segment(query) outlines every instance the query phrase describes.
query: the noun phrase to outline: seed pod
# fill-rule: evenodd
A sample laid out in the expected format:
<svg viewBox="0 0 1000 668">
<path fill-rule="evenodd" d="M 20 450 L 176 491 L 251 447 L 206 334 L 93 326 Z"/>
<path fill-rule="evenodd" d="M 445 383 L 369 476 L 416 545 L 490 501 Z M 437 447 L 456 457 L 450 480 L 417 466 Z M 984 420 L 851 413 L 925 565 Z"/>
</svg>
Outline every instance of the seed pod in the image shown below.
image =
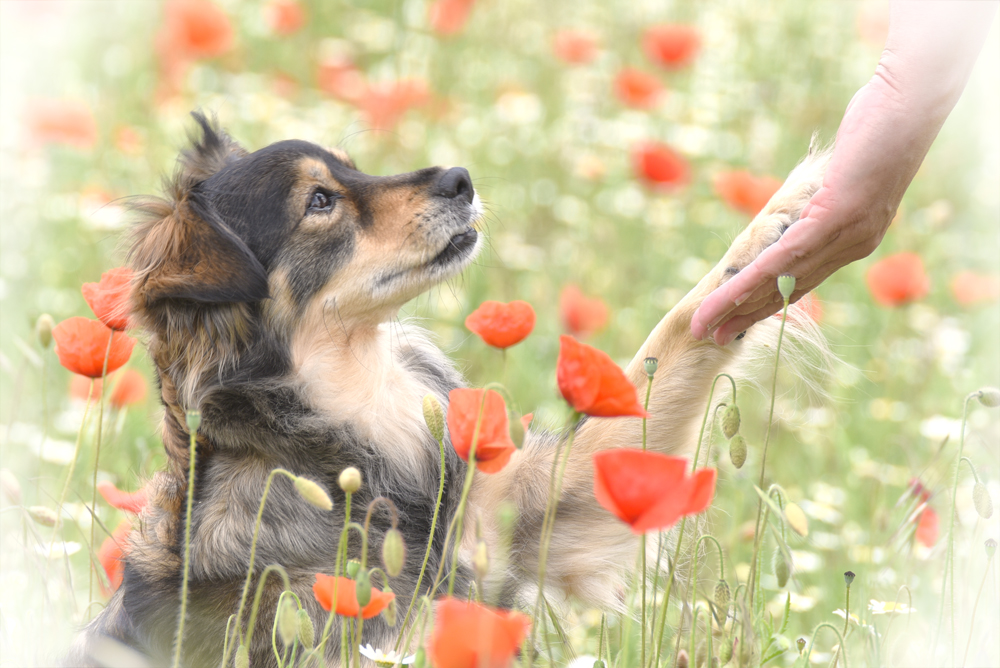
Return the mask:
<svg viewBox="0 0 1000 668">
<path fill-rule="evenodd" d="M 596 659 L 593 665 L 593 668 L 605 668 L 605 662 L 601 659 Z"/>
<path fill-rule="evenodd" d="M 721 578 L 715 586 L 714 595 L 714 600 L 717 606 L 725 612 L 728 610 L 728 606 L 731 594 L 730 589 L 726 581 Z"/>
<path fill-rule="evenodd" d="M 740 434 L 736 434 L 730 441 L 730 457 L 733 464 L 737 469 L 741 468 L 745 463 L 747 456 L 747 445 L 745 440 Z"/>
<path fill-rule="evenodd" d="M 722 420 L 722 429 L 724 434 L 727 439 L 732 439 L 738 433 L 741 422 L 740 412 L 738 408 L 735 404 L 730 404 L 723 413 Z"/>
<path fill-rule="evenodd" d="M 51 345 L 52 339 L 52 330 L 55 325 L 54 321 L 51 315 L 44 313 L 37 319 L 35 327 L 35 333 L 43 349 L 47 349 Z"/>
<path fill-rule="evenodd" d="M 281 638 L 282 642 L 287 646 L 292 644 L 296 637 L 298 630 L 297 607 L 290 595 L 282 598 L 277 612 L 278 628 L 278 634 Z"/>
<path fill-rule="evenodd" d="M 1000 389 L 989 387 L 983 387 L 978 392 L 978 399 L 983 406 L 994 408 L 1000 406 Z"/>
<path fill-rule="evenodd" d="M 783 551 L 778 547 L 774 552 L 772 558 L 772 569 L 777 581 L 779 587 L 783 589 L 786 585 L 790 576 L 791 568 L 787 560 Z"/>
<path fill-rule="evenodd" d="M 996 540 L 991 538 L 986 540 L 984 545 L 988 560 L 991 560 L 996 551 L 998 545 Z"/>
<path fill-rule="evenodd" d="M 405 563 L 405 544 L 401 534 L 397 529 L 393 528 L 386 533 L 382 547 L 382 560 L 387 574 L 391 577 L 397 577 L 401 572 Z"/>
<path fill-rule="evenodd" d="M 360 471 L 354 467 L 346 467 L 341 473 L 338 480 L 338 484 L 343 491 L 347 493 L 354 493 L 358 491 L 362 484 L 362 476 Z"/>
<path fill-rule="evenodd" d="M 984 519 L 988 519 L 992 516 L 993 510 L 993 506 L 992 501 L 986 486 L 984 483 L 978 481 L 974 484 L 973 493 L 973 501 L 978 514 Z"/>
<path fill-rule="evenodd" d="M 784 300 L 788 301 L 794 291 L 796 283 L 796 278 L 788 273 L 777 277 L 777 284 L 779 292 Z"/>
<path fill-rule="evenodd" d="M 56 512 L 45 506 L 32 506 L 27 508 L 27 511 L 32 520 L 41 525 L 48 527 L 55 527 L 57 523 L 58 519 Z"/>
<path fill-rule="evenodd" d="M 9 469 L 4 468 L 0 470 L 0 488 L 7 499 L 11 504 L 19 505 L 22 497 L 21 487 L 17 478 Z"/>
<path fill-rule="evenodd" d="M 244 644 L 240 644 L 236 652 L 234 660 L 235 668 L 249 668 L 250 665 L 248 648 Z"/>
<path fill-rule="evenodd" d="M 434 395 L 428 394 L 423 397 L 423 414 L 425 422 L 434 438 L 439 441 L 443 440 L 444 434 L 444 411 L 438 399 Z"/>
<path fill-rule="evenodd" d="M 200 411 L 188 411 L 186 414 L 186 424 L 190 435 L 197 432 L 200 426 L 201 420 L 201 415 Z"/>
<path fill-rule="evenodd" d="M 313 623 L 311 618 L 307 611 L 303 609 L 299 609 L 297 616 L 297 633 L 299 641 L 306 649 L 312 649 L 315 641 L 315 632 Z"/>
<path fill-rule="evenodd" d="M 395 627 L 397 619 L 398 610 L 395 597 L 393 598 L 382 611 L 382 615 L 389 627 Z M 386 585 L 383 591 L 386 593 L 391 593 L 392 591 L 390 587 Z"/>
<path fill-rule="evenodd" d="M 844 574 L 845 585 L 849 588 L 852 584 L 856 577 L 855 573 L 851 571 L 846 571 Z"/>
<path fill-rule="evenodd" d="M 360 569 L 357 575 L 356 582 L 356 598 L 360 607 L 366 607 L 371 600 L 372 588 L 369 573 L 363 569 Z"/>
<path fill-rule="evenodd" d="M 348 561 L 346 567 L 346 571 L 348 578 L 355 579 L 360 569 L 360 561 L 353 559 Z"/>
<path fill-rule="evenodd" d="M 333 503 L 326 491 L 317 483 L 307 478 L 297 476 L 294 481 L 294 485 L 297 491 L 302 498 L 315 507 L 325 511 L 330 511 L 333 507 Z"/>
<path fill-rule="evenodd" d="M 473 559 L 473 567 L 476 575 L 481 581 L 488 574 L 489 568 L 489 557 L 486 543 L 480 540 L 477 544 Z"/>
<path fill-rule="evenodd" d="M 800 655 L 803 653 L 807 642 L 805 638 L 800 637 L 796 640 L 796 644 Z"/>
<path fill-rule="evenodd" d="M 654 357 L 647 357 L 644 361 L 644 369 L 648 377 L 652 378 L 656 372 L 658 368 L 658 359 Z"/>
</svg>

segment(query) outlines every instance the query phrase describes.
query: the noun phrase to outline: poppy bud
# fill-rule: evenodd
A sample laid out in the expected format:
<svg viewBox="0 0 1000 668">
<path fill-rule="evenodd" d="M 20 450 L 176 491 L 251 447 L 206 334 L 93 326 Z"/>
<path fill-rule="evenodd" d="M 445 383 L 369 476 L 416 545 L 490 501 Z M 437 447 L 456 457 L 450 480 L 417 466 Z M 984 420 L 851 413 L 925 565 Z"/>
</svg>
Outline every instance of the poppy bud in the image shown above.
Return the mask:
<svg viewBox="0 0 1000 668">
<path fill-rule="evenodd" d="M 58 519 L 56 512 L 45 506 L 32 506 L 27 508 L 28 515 L 38 524 L 48 527 L 55 527 L 57 523 Z"/>
<path fill-rule="evenodd" d="M 525 428 L 523 423 L 521 417 L 515 414 L 509 424 L 511 441 L 513 442 L 517 449 L 521 449 L 524 442 L 525 432 Z"/>
<path fill-rule="evenodd" d="M 358 491 L 362 484 L 362 476 L 359 470 L 354 467 L 346 467 L 341 473 L 338 480 L 338 484 L 343 491 L 347 493 L 354 493 Z"/>
<path fill-rule="evenodd" d="M 346 567 L 346 571 L 348 578 L 355 579 L 360 569 L 360 561 L 353 559 L 348 561 Z"/>
<path fill-rule="evenodd" d="M 740 434 L 736 434 L 730 441 L 730 457 L 733 464 L 737 469 L 741 468 L 745 463 L 747 456 L 747 447 L 745 439 Z"/>
<path fill-rule="evenodd" d="M 249 668 L 250 665 L 248 648 L 243 644 L 241 644 L 236 651 L 234 662 L 235 668 Z"/>
<path fill-rule="evenodd" d="M 191 434 L 196 433 L 200 426 L 201 420 L 201 415 L 200 411 L 188 411 L 186 414 L 186 424 L 190 435 Z"/>
<path fill-rule="evenodd" d="M 778 289 L 784 300 L 787 302 L 794 291 L 796 283 L 796 278 L 789 274 L 785 274 L 778 277 L 777 280 Z"/>
<path fill-rule="evenodd" d="M 734 652 L 734 644 L 736 640 L 735 639 L 731 642 L 724 642 L 720 651 L 720 665 L 726 665 L 731 660 Z"/>
<path fill-rule="evenodd" d="M 424 648 L 420 647 L 416 652 L 414 657 L 413 668 L 425 668 L 426 664 L 426 654 Z"/>
<path fill-rule="evenodd" d="M 809 533 L 807 517 L 800 507 L 796 503 L 789 502 L 784 509 L 785 518 L 790 527 L 801 536 L 805 537 Z"/>
<path fill-rule="evenodd" d="M 991 538 L 985 541 L 985 549 L 987 556 L 988 560 L 991 560 L 996 551 L 997 547 L 997 541 Z"/>
<path fill-rule="evenodd" d="M 47 349 L 51 345 L 52 339 L 52 331 L 55 324 L 52 316 L 46 313 L 39 316 L 36 322 L 35 329 L 35 333 L 43 349 Z"/>
<path fill-rule="evenodd" d="M 444 435 L 444 414 L 443 409 L 438 399 L 433 394 L 426 394 L 423 399 L 423 414 L 425 422 L 434 438 L 439 441 L 443 439 Z"/>
<path fill-rule="evenodd" d="M 728 406 L 724 412 L 722 418 L 722 429 L 724 434 L 727 439 L 732 439 L 738 433 L 741 421 L 740 412 L 735 403 Z"/>
<path fill-rule="evenodd" d="M 489 568 L 489 559 L 487 547 L 485 542 L 480 540 L 477 544 L 473 559 L 473 568 L 478 579 L 482 580 L 488 574 Z"/>
<path fill-rule="evenodd" d="M 805 638 L 800 637 L 796 640 L 796 644 L 800 655 L 803 653 L 807 642 Z"/>
<path fill-rule="evenodd" d="M 605 668 L 605 662 L 600 659 L 596 659 L 593 665 L 593 668 Z"/>
<path fill-rule="evenodd" d="M 791 568 L 782 550 L 779 548 L 774 551 L 772 559 L 772 569 L 777 581 L 779 587 L 784 588 L 787 583 L 790 576 Z"/>
<path fill-rule="evenodd" d="M 850 587 L 855 579 L 856 575 L 853 571 L 846 571 L 844 574 L 844 578 L 846 586 Z"/>
<path fill-rule="evenodd" d="M 714 600 L 717 606 L 725 610 L 728 608 L 731 594 L 730 589 L 726 581 L 721 578 L 716 585 L 714 592 Z"/>
<path fill-rule="evenodd" d="M 658 368 L 658 359 L 654 357 L 647 357 L 644 361 L 644 369 L 648 377 L 652 378 L 656 372 Z"/>
<path fill-rule="evenodd" d="M 17 478 L 8 468 L 0 469 L 0 488 L 9 502 L 15 505 L 19 505 L 22 497 L 21 491 L 21 487 Z"/>
<path fill-rule="evenodd" d="M 296 477 L 294 483 L 296 490 L 302 498 L 315 507 L 327 511 L 333 510 L 333 503 L 329 496 L 323 488 L 315 482 L 309 479 L 302 477 Z"/>
<path fill-rule="evenodd" d="M 360 607 L 363 608 L 371 602 L 372 587 L 369 574 L 366 570 L 360 568 L 356 578 L 356 598 Z"/>
<path fill-rule="evenodd" d="M 382 548 L 382 560 L 387 574 L 391 577 L 397 577 L 402 571 L 405 561 L 405 544 L 401 533 L 396 529 L 392 527 L 385 535 Z"/>
<path fill-rule="evenodd" d="M 314 645 L 315 637 L 314 625 L 310 616 L 307 611 L 303 609 L 299 609 L 297 616 L 297 631 L 298 639 L 306 649 L 312 649 Z"/>
<path fill-rule="evenodd" d="M 993 510 L 993 506 L 992 501 L 985 484 L 981 482 L 977 481 L 974 486 L 973 491 L 973 501 L 978 514 L 984 519 L 988 519 L 992 516 Z"/>
<path fill-rule="evenodd" d="M 996 407 L 1000 406 L 1000 389 L 989 387 L 985 387 L 978 390 L 977 397 L 981 404 L 987 407 Z"/>
<path fill-rule="evenodd" d="M 391 627 L 395 627 L 398 610 L 395 597 L 394 596 L 386 606 L 381 613 L 387 624 Z M 387 584 L 382 591 L 387 594 L 392 593 L 391 589 Z"/>
<path fill-rule="evenodd" d="M 287 646 L 292 644 L 296 637 L 298 630 L 297 607 L 291 597 L 283 597 L 278 612 L 278 633 L 281 638 L 283 643 Z"/>
</svg>

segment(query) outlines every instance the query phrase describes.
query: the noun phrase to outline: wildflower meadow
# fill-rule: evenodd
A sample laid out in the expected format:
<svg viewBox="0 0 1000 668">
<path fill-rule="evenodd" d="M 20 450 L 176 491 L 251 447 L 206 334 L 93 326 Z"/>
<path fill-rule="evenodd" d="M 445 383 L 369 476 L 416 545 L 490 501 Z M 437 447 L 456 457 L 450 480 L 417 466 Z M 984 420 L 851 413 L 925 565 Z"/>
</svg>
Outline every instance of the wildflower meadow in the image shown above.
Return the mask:
<svg viewBox="0 0 1000 668">
<path fill-rule="evenodd" d="M 469 381 L 443 405 L 430 397 L 422 407 L 427 428 L 441 446 L 442 491 L 446 447 L 469 464 L 454 522 L 433 521 L 450 555 L 477 520 L 463 511 L 473 477 L 500 473 L 535 428 L 560 433 L 539 540 L 542 574 L 578 420 L 642 420 L 642 438 L 593 456 L 594 492 L 606 522 L 626 525 L 642 541 L 633 563 L 606 565 L 631 574 L 612 609 L 597 609 L 539 588 L 534 606 L 496 608 L 485 575 L 503 556 L 479 541 L 471 550 L 471 587 L 458 590 L 455 568 L 428 566 L 429 544 L 403 544 L 395 516 L 380 549 L 348 561 L 346 535 L 369 527 L 349 523 L 351 498 L 365 483 L 365 471 L 346 468 L 337 482 L 348 503 L 336 573 L 317 573 L 312 594 L 327 616 L 310 616 L 295 593 L 280 596 L 272 628 L 254 628 L 261 603 L 250 576 L 282 565 L 255 562 L 255 549 L 218 665 L 248 667 L 249 634 L 266 634 L 277 666 L 316 666 L 332 633 L 342 640 L 340 662 L 351 666 L 647 668 L 665 666 L 1000 666 L 1000 381 L 1000 26 L 995 24 L 969 84 L 912 183 L 883 242 L 871 256 L 845 267 L 790 309 L 793 278 L 778 279 L 786 307 L 771 321 L 783 332 L 804 317 L 817 325 L 832 352 L 801 350 L 780 337 L 747 364 L 715 378 L 709 401 L 694 396 L 701 426 L 686 458 L 646 450 L 647 386 L 633 387 L 621 371 L 660 319 L 710 270 L 806 153 L 812 139 L 831 142 L 850 98 L 871 76 L 885 40 L 889 3 L 876 0 L 551 1 L 499 0 L 106 0 L 0 1 L 0 572 L 0 667 L 58 666 L 78 633 L 121 585 L 129 535 L 143 520 L 149 479 L 168 464 L 159 432 L 163 416 L 154 369 L 129 315 L 130 270 L 124 267 L 133 196 L 158 193 L 195 127 L 189 112 L 203 110 L 249 151 L 289 137 L 344 149 L 366 174 L 397 174 L 433 165 L 466 166 L 484 206 L 484 251 L 464 273 L 410 302 L 398 316 L 426 326 Z M 290 478 L 303 503 L 344 518 L 345 508 L 307 477 L 276 468 L 268 479 Z M 398 603 L 392 585 L 406 552 L 424 558 L 413 606 Z M 364 621 L 381 615 L 406 638 L 392 648 L 367 644 Z M 188 603 L 187 556 L 181 548 L 183 602 Z M 650 386 L 661 368 L 650 358 L 644 366 Z M 186 415 L 193 446 L 201 416 Z M 516 509 L 500 506 L 500 526 Z"/>
</svg>

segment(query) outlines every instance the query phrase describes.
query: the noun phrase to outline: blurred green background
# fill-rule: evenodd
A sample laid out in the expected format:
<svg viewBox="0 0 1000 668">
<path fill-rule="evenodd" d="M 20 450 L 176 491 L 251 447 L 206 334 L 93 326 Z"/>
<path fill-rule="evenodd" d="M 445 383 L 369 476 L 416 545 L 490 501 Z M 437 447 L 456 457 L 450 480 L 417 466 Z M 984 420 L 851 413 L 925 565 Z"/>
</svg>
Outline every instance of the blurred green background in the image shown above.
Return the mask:
<svg viewBox="0 0 1000 668">
<path fill-rule="evenodd" d="M 45 1 L 0 2 L 2 201 L 0 205 L 0 456 L 21 486 L 22 505 L 55 506 L 82 414 L 82 402 L 69 396 L 69 375 L 32 335 L 37 316 L 91 316 L 79 288 L 121 262 L 127 196 L 157 193 L 192 125 L 188 113 L 199 108 L 213 113 L 248 150 L 291 137 L 342 147 L 370 174 L 391 174 L 437 164 L 467 166 L 487 207 L 487 248 L 466 274 L 415 300 L 403 310 L 430 328 L 474 384 L 499 378 L 502 358 L 463 327 L 464 317 L 484 299 L 527 299 L 539 313 L 535 334 L 509 352 L 508 385 L 523 409 L 556 426 L 564 414 L 553 377 L 560 324 L 559 293 L 570 282 L 606 302 L 609 324 L 588 340 L 624 364 L 662 315 L 715 263 L 751 216 L 728 205 L 713 185 L 720 172 L 744 169 L 782 179 L 805 153 L 812 133 L 832 140 L 847 101 L 870 78 L 882 46 L 887 10 L 882 2 L 745 0 L 604 2 L 579 1 L 381 2 L 246 2 Z M 990 288 L 1000 269 L 1000 43 L 996 24 L 971 81 L 903 201 L 899 216 L 874 256 L 844 269 L 818 289 L 822 329 L 845 364 L 835 368 L 826 388 L 832 399 L 813 403 L 793 378 L 781 377 L 769 474 L 810 514 L 813 532 L 794 542 L 792 641 L 822 620 L 842 625 L 843 570 L 857 571 L 852 610 L 883 632 L 887 619 L 866 612 L 868 599 L 893 601 L 900 584 L 912 587 L 917 614 L 895 628 L 898 665 L 947 664 L 926 647 L 937 621 L 944 539 L 931 547 L 915 546 L 901 497 L 914 477 L 927 487 L 945 530 L 962 397 L 983 385 L 1000 385 L 1000 305 Z M 67 646 L 74 627 L 95 612 L 86 602 L 93 431 L 90 423 L 59 538 L 83 547 L 69 557 L 44 558 L 51 530 L 31 524 L 7 496 L 0 517 L 0 661 L 4 666 L 47 665 Z M 737 472 L 717 445 L 721 478 L 711 521 L 727 552 L 728 578 L 745 577 L 751 546 L 746 540 L 767 400 L 748 383 L 740 393 L 751 457 Z M 99 477 L 131 491 L 162 465 L 156 397 L 108 414 Z M 982 540 L 998 536 L 998 516 L 980 521 L 971 506 L 971 477 L 964 467 L 958 501 L 959 646 L 964 647 L 971 604 L 985 567 Z M 920 254 L 931 280 L 930 294 L 912 304 L 887 309 L 874 303 L 863 278 L 872 262 L 902 250 Z M 691 165 L 690 183 L 666 193 L 648 188 L 633 171 L 630 149 L 648 139 L 667 143 Z M 1000 499 L 1000 424 L 995 413 L 973 404 L 966 448 L 995 499 Z M 692 25 L 702 44 L 690 64 L 674 70 L 657 66 L 642 50 L 644 30 L 663 23 Z M 974 630 L 980 665 L 1000 662 L 1000 594 L 995 562 Z M 627 66 L 647 72 L 664 88 L 650 109 L 630 108 L 615 91 L 615 78 Z M 566 623 L 577 653 L 595 652 L 595 613 L 573 608 Z M 595 41 L 590 62 L 570 64 L 554 45 L 565 30 L 581 31 Z M 971 271 L 987 286 L 982 300 L 964 304 L 950 287 L 962 271 Z M 110 530 L 124 517 L 99 501 L 96 512 Z M 129 365 L 151 378 L 148 362 L 138 347 Z M 713 559 L 701 574 L 707 594 L 715 582 Z M 829 661 L 829 640 L 813 654 Z M 775 662 L 790 665 L 794 649 Z"/>
</svg>

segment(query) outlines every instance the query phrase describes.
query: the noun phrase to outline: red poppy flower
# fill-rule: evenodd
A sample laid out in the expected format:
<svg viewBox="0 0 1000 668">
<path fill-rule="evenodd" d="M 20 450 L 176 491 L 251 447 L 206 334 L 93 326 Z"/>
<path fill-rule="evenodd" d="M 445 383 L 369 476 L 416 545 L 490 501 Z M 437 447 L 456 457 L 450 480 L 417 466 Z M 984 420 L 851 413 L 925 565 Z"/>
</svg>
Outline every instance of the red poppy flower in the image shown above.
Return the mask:
<svg viewBox="0 0 1000 668">
<path fill-rule="evenodd" d="M 640 109 L 649 109 L 654 107 L 660 99 L 663 91 L 663 87 L 658 79 L 653 75 L 633 68 L 623 68 L 617 75 L 614 82 L 615 93 L 619 100 L 627 106 Z"/>
<path fill-rule="evenodd" d="M 643 50 L 649 60 L 655 64 L 668 69 L 680 69 L 690 64 L 694 59 L 699 49 L 701 41 L 698 31 L 693 26 L 673 24 L 665 24 L 650 27 L 645 31 L 642 41 Z"/>
<path fill-rule="evenodd" d="M 409 79 L 370 85 L 364 93 L 359 104 L 369 126 L 373 129 L 392 129 L 407 111 L 424 105 L 430 100 L 427 85 L 422 80 Z"/>
<path fill-rule="evenodd" d="M 613 417 L 626 416 L 647 417 L 646 412 L 639 401 L 636 388 L 606 353 L 563 334 L 560 338 L 561 347 L 557 365 L 557 383 L 564 398 L 578 412 L 597 417 Z"/>
<path fill-rule="evenodd" d="M 361 609 L 357 600 L 355 581 L 344 577 L 334 577 L 317 573 L 315 577 L 316 581 L 313 587 L 314 597 L 328 613 L 333 605 L 333 597 L 336 589 L 336 614 L 348 617 L 357 617 L 359 610 L 363 619 L 367 619 L 377 616 L 395 597 L 394 593 L 386 593 L 372 586 L 371 601 Z"/>
<path fill-rule="evenodd" d="M 145 489 L 141 489 L 135 492 L 130 493 L 119 490 L 114 484 L 109 481 L 102 481 L 97 484 L 97 490 L 109 505 L 123 511 L 135 514 L 141 513 L 148 501 Z"/>
<path fill-rule="evenodd" d="M 605 327 L 609 318 L 608 306 L 598 297 L 589 298 L 585 296 L 575 284 L 567 284 L 561 292 L 559 302 L 561 319 L 565 330 L 574 336 L 580 338 L 584 338 L 599 331 Z"/>
<path fill-rule="evenodd" d="M 599 452 L 593 455 L 595 479 L 594 488 L 595 496 L 600 504 L 630 526 L 633 532 L 639 534 L 670 527 L 683 516 L 701 513 L 708 507 L 714 495 L 717 473 L 713 468 L 699 469 L 689 476 L 687 472 L 689 464 L 687 460 L 654 452 L 623 448 Z"/>
<path fill-rule="evenodd" d="M 302 5 L 294 0 L 272 0 L 263 8 L 265 20 L 272 32 L 280 36 L 287 36 L 293 34 L 303 27 L 305 20 L 305 11 Z"/>
<path fill-rule="evenodd" d="M 953 277 L 950 285 L 952 293 L 956 301 L 963 306 L 971 306 L 994 302 L 1000 299 L 1000 276 L 994 275 L 979 274 L 971 271 L 963 271 L 958 273 Z"/>
<path fill-rule="evenodd" d="M 114 381 L 109 400 L 111 405 L 118 410 L 127 406 L 137 404 L 146 398 L 148 391 L 148 385 L 144 376 L 139 372 L 133 369 L 125 369 Z"/>
<path fill-rule="evenodd" d="M 234 44 L 234 32 L 228 15 L 218 6 L 207 0 L 169 0 L 165 5 L 164 25 L 156 39 L 161 56 L 167 59 L 193 59 L 218 57 L 229 51 Z"/>
<path fill-rule="evenodd" d="M 482 415 L 476 447 L 475 456 L 477 469 L 485 473 L 497 473 L 507 464 L 516 448 L 510 437 L 507 412 L 504 401 L 500 394 L 493 390 L 487 391 L 484 403 L 482 389 L 459 388 L 449 392 L 449 404 L 447 412 L 447 423 L 452 446 L 460 457 L 468 462 L 474 436 L 482 404 Z"/>
<path fill-rule="evenodd" d="M 873 264 L 866 273 L 866 281 L 873 298 L 878 304 L 888 307 L 900 306 L 921 299 L 929 293 L 930 281 L 920 257 L 914 253 L 904 252 L 889 256 Z"/>
<path fill-rule="evenodd" d="M 522 426 L 526 432 L 528 431 L 532 422 L 534 417 L 533 413 L 527 413 L 520 418 Z"/>
<path fill-rule="evenodd" d="M 442 598 L 436 604 L 434 630 L 426 650 L 435 668 L 505 668 L 511 664 L 515 654 L 530 630 L 530 619 L 525 615 L 515 611 L 499 611 L 480 604 L 449 598 Z"/>
<path fill-rule="evenodd" d="M 690 179 L 690 168 L 686 160 L 665 144 L 657 142 L 644 142 L 633 147 L 632 152 L 633 169 L 636 176 L 652 189 L 669 192 L 687 184 Z"/>
<path fill-rule="evenodd" d="M 83 283 L 81 290 L 85 299 L 97 317 L 107 326 L 116 330 L 126 330 L 129 325 L 131 283 L 134 273 L 126 267 L 119 267 L 103 273 L 99 283 Z"/>
<path fill-rule="evenodd" d="M 782 181 L 770 176 L 753 176 L 750 172 L 743 170 L 721 172 L 712 180 L 715 191 L 730 207 L 753 216 L 760 212 L 771 198 L 782 185 Z"/>
<path fill-rule="evenodd" d="M 28 136 L 35 144 L 62 144 L 83 150 L 91 148 L 95 145 L 98 137 L 97 125 L 89 106 L 82 102 L 71 100 L 36 100 L 30 104 L 24 116 Z"/>
<path fill-rule="evenodd" d="M 436 0 L 429 8 L 428 12 L 430 27 L 438 34 L 444 36 L 454 35 L 464 29 L 475 0 Z"/>
<path fill-rule="evenodd" d="M 133 339 L 122 332 L 109 329 L 102 322 L 81 317 L 72 317 L 58 324 L 52 331 L 56 344 L 55 351 L 62 365 L 71 372 L 92 378 L 101 378 L 107 353 L 107 372 L 112 373 L 128 361 L 135 343 Z M 110 350 L 108 346 L 110 336 L 111 341 Z"/>
<path fill-rule="evenodd" d="M 928 505 L 921 513 L 917 521 L 917 526 L 915 532 L 915 537 L 916 541 L 925 547 L 930 548 L 934 546 L 938 539 L 940 531 L 939 524 L 939 515 Z"/>
<path fill-rule="evenodd" d="M 114 138 L 114 144 L 117 149 L 123 153 L 134 156 L 141 155 L 144 150 L 144 141 L 142 136 L 137 129 L 131 126 L 126 125 L 118 128 L 115 133 Z"/>
<path fill-rule="evenodd" d="M 788 321 L 793 323 L 802 322 L 804 318 L 810 320 L 816 324 L 821 324 L 824 313 L 822 303 L 815 293 L 811 292 L 802 296 L 796 303 L 789 308 L 788 315 Z M 771 317 L 780 320 L 782 316 L 780 310 Z"/>
<path fill-rule="evenodd" d="M 358 103 L 365 97 L 368 90 L 368 85 L 364 75 L 350 60 L 341 57 L 324 60 L 320 63 L 317 75 L 317 84 L 320 89 L 340 100 L 354 104 Z"/>
<path fill-rule="evenodd" d="M 100 378 L 96 378 L 92 379 L 81 375 L 72 374 L 70 379 L 69 394 L 71 398 L 83 401 L 100 401 L 102 382 Z"/>
<path fill-rule="evenodd" d="M 514 345 L 526 338 L 532 331 L 537 318 L 531 305 L 523 301 L 514 301 L 507 303 L 492 301 L 485 301 L 465 319 L 465 327 L 477 334 L 489 345 L 497 348 L 504 349 Z"/>
<path fill-rule="evenodd" d="M 557 58 L 566 63 L 575 65 L 589 63 L 597 56 L 597 40 L 591 33 L 579 30 L 561 30 L 554 35 L 553 42 L 553 51 Z"/>
<path fill-rule="evenodd" d="M 131 524 L 127 521 L 123 521 L 115 530 L 112 535 L 104 540 L 97 554 L 98 560 L 106 573 L 110 586 L 110 590 L 101 581 L 101 589 L 105 596 L 110 596 L 121 585 L 124 573 L 124 558 L 129 549 L 128 537 L 131 531 Z"/>
</svg>

